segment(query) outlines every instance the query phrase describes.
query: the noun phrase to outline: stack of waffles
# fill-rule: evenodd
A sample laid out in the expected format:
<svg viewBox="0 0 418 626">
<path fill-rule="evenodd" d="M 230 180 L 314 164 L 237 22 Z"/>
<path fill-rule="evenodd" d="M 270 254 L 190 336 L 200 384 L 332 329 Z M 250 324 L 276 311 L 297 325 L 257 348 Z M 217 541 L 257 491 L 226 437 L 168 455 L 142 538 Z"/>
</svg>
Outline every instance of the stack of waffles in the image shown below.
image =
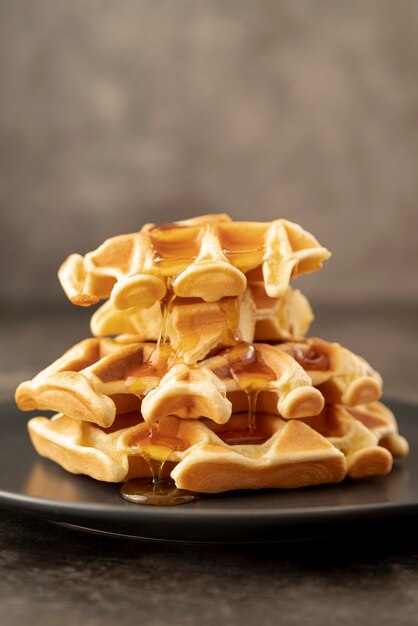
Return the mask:
<svg viewBox="0 0 418 626">
<path fill-rule="evenodd" d="M 22 410 L 53 410 L 54 418 L 36 417 L 29 421 L 29 434 L 37 451 L 71 472 L 85 474 L 102 481 L 121 483 L 133 478 L 154 476 L 154 483 L 170 476 L 177 488 L 210 494 L 234 489 L 293 488 L 389 473 L 394 457 L 407 455 L 409 445 L 399 433 L 393 413 L 379 401 L 382 390 L 381 377 L 368 363 L 339 344 L 305 336 L 314 317 L 306 297 L 289 284 L 298 275 L 318 270 L 330 254 L 313 236 L 294 223 L 281 219 L 268 223 L 234 222 L 226 215 L 209 215 L 162 226 L 146 225 L 137 233 L 113 237 L 85 256 L 71 255 L 60 269 L 58 278 L 72 303 L 86 307 L 107 300 L 91 316 L 92 337 L 78 343 L 32 380 L 19 385 L 15 401 Z"/>
</svg>

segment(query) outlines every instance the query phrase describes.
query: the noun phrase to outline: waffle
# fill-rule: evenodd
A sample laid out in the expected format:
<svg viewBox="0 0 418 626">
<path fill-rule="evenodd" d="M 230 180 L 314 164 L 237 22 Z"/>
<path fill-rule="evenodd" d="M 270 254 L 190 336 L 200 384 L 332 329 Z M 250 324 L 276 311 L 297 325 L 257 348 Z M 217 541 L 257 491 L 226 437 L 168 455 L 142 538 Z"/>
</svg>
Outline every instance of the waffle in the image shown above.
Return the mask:
<svg viewBox="0 0 418 626">
<path fill-rule="evenodd" d="M 307 299 L 300 290 L 296 290 L 289 287 L 284 295 L 280 298 L 272 298 L 267 295 L 263 284 L 254 282 L 251 286 L 251 292 L 254 303 L 254 311 L 255 327 L 253 340 L 257 342 L 274 341 L 287 341 L 303 338 L 308 331 L 314 318 L 312 310 Z"/>
<path fill-rule="evenodd" d="M 72 254 L 59 269 L 59 278 L 67 296 L 75 305 L 88 306 L 108 297 L 117 309 L 123 310 L 133 307 L 148 308 L 164 299 L 169 288 L 176 296 L 184 298 L 199 298 L 206 302 L 216 302 L 225 297 L 241 296 L 249 283 L 262 281 L 268 297 L 277 298 L 285 294 L 291 278 L 319 269 L 330 254 L 313 236 L 294 223 L 281 219 L 269 223 L 255 222 L 233 222 L 227 215 L 206 216 L 158 227 L 151 224 L 145 226 L 137 233 L 116 236 L 104 242 L 100 247 L 84 256 Z"/>
<path fill-rule="evenodd" d="M 327 404 L 340 404 L 351 406 L 369 403 L 379 399 L 382 393 L 382 380 L 380 375 L 362 358 L 337 343 L 330 343 L 318 338 L 311 338 L 296 342 L 282 342 L 278 347 L 294 358 L 305 370 L 311 378 L 313 383 L 323 394 Z"/>
<path fill-rule="evenodd" d="M 358 407 L 345 407 L 341 405 L 327 405 L 318 417 L 305 419 L 304 422 L 313 427 L 338 449 L 344 453 L 347 459 L 347 475 L 352 478 L 360 478 L 371 475 L 383 475 L 388 473 L 392 467 L 393 457 L 403 457 L 408 453 L 409 447 L 406 439 L 399 435 L 396 420 L 392 412 L 382 402 L 374 402 Z"/>
<path fill-rule="evenodd" d="M 293 421 L 287 422 L 281 418 L 264 415 L 260 420 L 260 425 L 269 437 L 265 443 L 257 445 L 230 446 L 205 424 L 200 421 L 183 420 L 173 417 L 163 419 L 161 424 L 166 436 L 182 442 L 187 446 L 185 450 L 170 450 L 168 461 L 176 465 L 170 474 L 178 487 L 201 492 L 211 493 L 240 488 L 257 488 L 270 487 L 289 488 L 342 480 L 345 475 L 345 456 L 324 438 L 307 425 Z M 122 428 L 108 432 L 93 424 L 84 423 L 59 414 L 51 420 L 42 417 L 34 418 L 29 422 L 29 431 L 35 447 L 40 454 L 57 462 L 68 471 L 87 474 L 99 480 L 118 482 L 134 477 L 151 475 L 149 468 L 141 455 L 141 448 L 134 443 L 147 435 L 149 426 L 142 422 L 129 427 L 129 417 L 120 423 Z M 146 449 L 154 457 L 166 461 L 167 454 L 165 446 L 154 446 L 153 450 Z M 234 425 L 246 419 L 246 415 L 233 417 Z"/>
<path fill-rule="evenodd" d="M 194 364 L 203 359 L 211 352 L 236 345 L 237 340 L 246 342 L 300 339 L 306 333 L 313 318 L 312 310 L 307 300 L 300 291 L 289 287 L 282 298 L 270 298 L 266 293 L 262 284 L 255 283 L 238 298 L 224 298 L 217 302 L 210 303 L 195 299 L 175 298 L 167 313 L 165 329 L 165 338 L 186 364 Z M 134 336 L 138 341 L 157 341 L 160 337 L 162 325 L 162 316 L 160 304 L 156 303 L 147 309 L 136 307 L 121 311 L 116 308 L 111 301 L 107 301 L 93 315 L 91 319 L 92 334 L 99 337 L 103 336 L 125 334 Z"/>
<path fill-rule="evenodd" d="M 226 396 L 240 394 L 245 397 L 257 388 L 263 397 L 267 397 L 273 408 L 285 418 L 297 418 L 319 413 L 325 404 L 321 393 L 311 385 L 311 379 L 296 361 L 278 348 L 265 344 L 243 344 L 202 361 L 195 368 L 176 362 L 176 354 L 166 345 L 155 351 L 155 344 L 126 341 L 123 337 L 118 339 L 88 339 L 77 344 L 32 380 L 20 384 L 16 393 L 16 402 L 22 410 L 40 409 L 57 411 L 75 419 L 96 423 L 103 427 L 111 426 L 117 413 L 117 404 L 124 400 L 125 404 L 142 399 L 141 411 L 145 420 L 151 422 L 166 415 L 174 415 L 186 419 L 209 418 L 218 423 L 226 423 L 233 412 L 232 402 Z"/>
<path fill-rule="evenodd" d="M 110 429 L 104 429 L 94 424 L 59 415 L 49 419 L 42 417 L 33 418 L 29 423 L 30 436 L 38 453 L 58 463 L 70 472 L 86 474 L 101 481 L 120 482 L 136 477 L 150 476 L 150 468 L 145 458 L 151 456 L 165 462 L 166 473 L 172 475 L 177 487 L 199 492 L 214 493 L 240 488 L 256 489 L 269 487 L 280 488 L 293 488 L 325 483 L 341 482 L 346 476 L 357 478 L 388 473 L 392 466 L 392 456 L 404 456 L 408 450 L 407 442 L 398 434 L 396 421 L 390 410 L 381 403 L 377 402 L 354 410 L 342 406 L 326 407 L 318 417 L 287 421 L 277 416 L 260 413 L 257 429 L 265 435 L 265 441 L 256 445 L 246 444 L 231 445 L 223 440 L 226 434 L 245 432 L 247 415 L 243 413 L 234 414 L 226 427 L 209 421 L 182 420 L 175 417 L 164 417 L 160 424 L 163 445 L 137 443 L 147 439 L 148 427 L 143 421 L 138 423 L 138 413 L 120 414 Z"/>
<path fill-rule="evenodd" d="M 382 391 L 382 378 L 366 361 L 339 344 L 305 336 L 314 317 L 307 298 L 288 284 L 296 276 L 320 269 L 330 253 L 299 226 L 281 218 L 270 223 L 233 222 L 226 214 L 203 216 L 158 227 L 148 223 L 139 232 L 107 239 L 98 249 L 83 256 L 72 254 L 59 269 L 59 279 L 71 302 L 85 307 L 106 299 L 90 318 L 93 337 L 80 342 L 31 380 L 21 383 L 16 392 L 16 402 L 23 411 L 37 409 L 58 412 L 53 418 L 37 417 L 29 421 L 29 434 L 37 451 L 69 471 L 116 484 L 133 478 L 152 477 L 154 481 L 170 477 L 180 489 L 209 493 L 240 489 L 301 487 L 389 473 L 394 458 L 408 454 L 408 443 L 398 432 L 395 416 L 379 401 Z"/>
</svg>

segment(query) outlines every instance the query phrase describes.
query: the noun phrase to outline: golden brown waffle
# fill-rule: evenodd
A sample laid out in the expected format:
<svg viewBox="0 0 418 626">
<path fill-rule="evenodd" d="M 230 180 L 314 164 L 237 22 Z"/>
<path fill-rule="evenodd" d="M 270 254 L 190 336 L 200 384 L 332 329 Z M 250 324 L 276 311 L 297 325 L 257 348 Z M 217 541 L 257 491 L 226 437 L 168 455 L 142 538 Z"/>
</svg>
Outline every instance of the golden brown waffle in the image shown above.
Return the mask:
<svg viewBox="0 0 418 626">
<path fill-rule="evenodd" d="M 73 473 L 83 473 L 102 481 L 119 482 L 135 477 L 150 476 L 150 469 L 144 458 L 150 457 L 166 461 L 166 469 L 175 480 L 177 487 L 210 493 L 242 488 L 289 488 L 341 481 L 346 476 L 357 478 L 388 473 L 392 465 L 392 456 L 404 456 L 408 450 L 407 442 L 397 432 L 396 420 L 388 408 L 377 402 L 355 410 L 361 412 L 361 420 L 353 415 L 353 410 L 341 406 L 326 407 L 320 416 L 297 421 L 288 421 L 265 413 L 258 416 L 257 431 L 265 434 L 263 443 L 231 445 L 224 441 L 226 435 L 235 432 L 241 437 L 247 426 L 247 414 L 234 414 L 225 426 L 208 421 L 183 420 L 173 417 L 161 419 L 160 430 L 164 436 L 161 442 L 169 442 L 171 449 L 153 441 L 140 445 L 141 440 L 147 442 L 148 426 L 143 421 L 138 422 L 138 412 L 119 415 L 110 429 L 104 429 L 94 424 L 59 415 L 49 420 L 43 417 L 33 418 L 29 423 L 29 432 L 37 451 Z"/>
<path fill-rule="evenodd" d="M 409 451 L 409 445 L 407 441 L 403 436 L 399 435 L 397 422 L 393 413 L 381 402 L 373 402 L 366 405 L 355 407 L 345 407 L 347 412 L 356 420 L 358 421 L 371 431 L 376 438 L 380 446 L 387 448 L 394 457 L 403 457 L 407 455 Z"/>
<path fill-rule="evenodd" d="M 254 341 L 258 342 L 271 341 L 288 341 L 303 338 L 308 331 L 314 318 L 312 310 L 307 299 L 300 291 L 289 287 L 284 295 L 280 298 L 269 298 L 262 283 L 251 283 L 251 292 L 255 309 L 254 317 L 255 321 Z"/>
<path fill-rule="evenodd" d="M 70 417 L 110 427 L 118 410 L 115 399 L 119 402 L 123 395 L 142 397 L 141 411 L 146 421 L 152 422 L 166 415 L 195 419 L 207 417 L 218 423 L 225 423 L 232 414 L 232 405 L 227 396 L 239 392 L 248 394 L 261 391 L 263 396 L 267 396 L 274 410 L 286 418 L 297 418 L 320 413 L 324 403 L 321 393 L 311 385 L 311 380 L 300 365 L 291 357 L 275 347 L 264 344 L 243 344 L 202 361 L 195 368 L 176 362 L 176 356 L 166 345 L 155 351 L 155 345 L 138 342 L 126 343 L 120 340 L 102 339 L 90 339 L 80 342 L 32 380 L 20 384 L 16 393 L 16 402 L 22 410 L 38 409 L 59 411 Z"/>
<path fill-rule="evenodd" d="M 209 493 L 246 488 L 288 488 L 339 482 L 345 478 L 387 474 L 392 466 L 392 456 L 404 456 L 408 451 L 407 441 L 399 435 L 395 417 L 379 400 L 383 381 L 365 360 L 339 345 L 319 339 L 303 339 L 314 317 L 308 301 L 300 292 L 291 288 L 288 282 L 298 275 L 320 269 L 330 253 L 299 226 L 281 218 L 270 223 L 233 222 L 226 214 L 203 216 L 159 227 L 149 223 L 136 233 L 112 237 L 88 255 L 71 255 L 58 271 L 61 284 L 72 303 L 87 306 L 108 299 L 92 316 L 91 329 L 96 337 L 80 342 L 32 380 L 20 384 L 16 392 L 16 402 L 22 410 L 42 409 L 59 412 L 52 420 L 40 416 L 29 421 L 29 432 L 36 451 L 74 473 L 82 473 L 103 481 L 120 482 L 134 477 L 159 476 L 162 464 L 179 488 Z"/>
<path fill-rule="evenodd" d="M 343 404 L 347 406 L 354 406 L 371 402 L 379 399 L 382 393 L 382 380 L 380 375 L 362 358 L 337 343 L 330 343 L 318 338 L 309 338 L 301 341 L 281 343 L 278 347 L 298 361 L 309 375 L 313 383 L 322 393 L 327 404 Z"/>
<path fill-rule="evenodd" d="M 255 323 L 253 319 L 254 304 L 249 289 L 239 298 L 224 298 L 218 302 L 208 303 L 201 300 L 176 298 L 167 312 L 165 330 L 165 338 L 178 356 L 178 359 L 187 364 L 193 364 L 205 358 L 210 352 L 234 345 L 238 338 L 243 341 L 253 341 Z M 127 334 L 137 341 L 157 341 L 160 336 L 162 325 L 162 317 L 159 302 L 148 309 L 133 307 L 125 311 L 118 311 L 109 300 L 96 311 L 91 320 L 92 333 L 96 336 Z"/>
<path fill-rule="evenodd" d="M 307 425 L 296 421 L 287 422 L 277 417 L 262 415 L 259 423 L 268 438 L 263 444 L 229 446 L 217 434 L 201 421 L 182 420 L 174 417 L 162 419 L 161 427 L 166 436 L 182 442 L 186 446 L 186 450 L 170 451 L 169 462 L 177 464 L 171 474 L 178 487 L 201 492 L 212 493 L 239 488 L 255 489 L 268 487 L 287 488 L 339 481 L 345 477 L 346 467 L 345 456 L 324 438 Z M 100 480 L 119 482 L 134 477 L 151 475 L 141 455 L 142 449 L 134 443 L 147 435 L 148 427 L 144 422 L 130 426 L 130 417 L 125 415 L 118 425 L 122 427 L 108 433 L 96 425 L 83 422 L 59 415 L 50 420 L 40 417 L 32 419 L 29 423 L 29 431 L 35 447 L 40 454 L 57 462 L 67 470 L 76 473 L 84 473 Z M 155 446 L 151 453 L 154 458 L 167 459 L 167 453 L 162 446 Z M 232 417 L 234 427 L 245 421 L 246 416 Z M 149 445 L 144 454 L 150 453 Z"/>
<path fill-rule="evenodd" d="M 165 337 L 184 363 L 193 364 L 203 359 L 211 352 L 235 345 L 238 340 L 247 342 L 298 339 L 304 336 L 313 318 L 312 312 L 308 302 L 301 292 L 290 287 L 282 298 L 272 298 L 268 297 L 262 284 L 253 283 L 239 298 L 224 298 L 217 302 L 210 303 L 195 299 L 175 298 L 167 312 L 165 332 Z M 134 336 L 136 341 L 157 341 L 161 333 L 162 319 L 160 304 L 156 303 L 147 309 L 136 307 L 121 311 L 115 308 L 111 301 L 107 301 L 91 317 L 91 329 L 94 336 L 102 336 L 126 334 Z"/>
<path fill-rule="evenodd" d="M 28 426 L 30 437 L 35 448 L 39 454 L 56 462 L 68 471 L 77 474 L 84 474 L 101 481 L 118 482 L 133 477 L 150 476 L 150 469 L 145 459 L 139 455 L 134 455 L 130 448 L 120 442 L 127 429 L 130 433 L 137 427 L 138 419 L 138 413 L 128 413 L 118 416 L 115 428 L 104 429 L 90 422 L 75 419 L 59 414 L 50 419 L 43 417 L 35 417 L 30 420 Z"/>
<path fill-rule="evenodd" d="M 358 478 L 370 475 L 379 475 L 386 474 L 391 470 L 393 461 L 392 456 L 403 457 L 408 453 L 409 447 L 405 439 L 399 435 L 396 420 L 392 412 L 382 402 L 374 402 L 358 407 L 345 407 L 341 405 L 331 406 L 326 406 L 320 415 L 303 420 L 330 441 L 333 445 L 344 453 L 347 459 L 347 475 L 353 478 Z"/>
<path fill-rule="evenodd" d="M 137 233 L 117 236 L 107 240 L 98 249 L 83 256 L 72 254 L 59 269 L 59 277 L 66 294 L 74 304 L 88 306 L 108 297 L 116 308 L 122 310 L 135 306 L 147 308 L 163 300 L 169 286 L 176 296 L 184 298 L 199 298 L 207 302 L 216 302 L 225 297 L 234 297 L 243 294 L 248 283 L 263 282 L 267 295 L 274 298 L 283 296 L 292 277 L 320 269 L 330 254 L 313 236 L 294 223 L 281 219 L 269 223 L 255 222 L 234 222 L 226 215 L 201 217 L 160 227 L 146 225 Z"/>
</svg>

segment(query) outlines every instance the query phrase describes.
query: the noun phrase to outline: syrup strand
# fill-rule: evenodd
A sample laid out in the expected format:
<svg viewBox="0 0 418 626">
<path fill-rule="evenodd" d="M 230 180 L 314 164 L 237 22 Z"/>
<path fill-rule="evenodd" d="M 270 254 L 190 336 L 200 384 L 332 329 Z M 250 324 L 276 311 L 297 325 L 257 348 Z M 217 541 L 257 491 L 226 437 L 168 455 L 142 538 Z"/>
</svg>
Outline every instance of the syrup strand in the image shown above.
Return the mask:
<svg viewBox="0 0 418 626">
<path fill-rule="evenodd" d="M 157 343 L 157 350 L 162 342 L 164 345 L 167 341 L 167 332 L 169 315 L 176 295 L 174 293 L 171 283 L 171 277 L 167 277 L 167 290 L 165 295 L 160 304 L 161 308 L 161 319 L 160 332 L 159 337 Z"/>
<path fill-rule="evenodd" d="M 173 480 L 163 478 L 164 462 L 170 458 L 171 453 L 164 460 L 158 460 L 151 457 L 143 446 L 139 445 L 139 452 L 150 468 L 151 478 L 139 478 L 130 480 L 121 486 L 120 493 L 125 500 L 138 504 L 149 505 L 160 505 L 165 506 L 185 504 L 198 499 L 198 494 L 184 490 L 177 489 Z M 148 362 L 151 370 L 167 369 L 167 358 L 171 362 L 173 355 L 167 355 L 167 350 L 171 353 L 171 349 L 167 346 L 167 334 L 168 320 L 175 297 L 171 283 L 172 278 L 167 276 L 167 291 L 161 303 L 161 320 L 160 331 L 156 347 L 149 357 Z M 156 421 L 149 425 L 148 440 L 147 444 L 159 446 L 159 425 Z M 177 447 L 173 449 L 182 449 Z"/>
<path fill-rule="evenodd" d="M 152 483 L 155 490 L 162 486 L 164 482 L 162 476 L 164 463 L 165 462 L 150 458 L 148 462 L 152 475 Z"/>
<path fill-rule="evenodd" d="M 235 297 L 232 301 L 229 299 L 226 301 L 220 303 L 221 308 L 225 315 L 226 319 L 226 336 L 229 343 L 230 341 L 234 347 L 241 343 L 241 339 L 238 335 L 239 321 L 240 316 L 239 307 L 239 297 Z"/>
<path fill-rule="evenodd" d="M 159 460 L 148 457 L 147 461 L 151 471 L 152 476 L 151 480 L 153 485 L 154 490 L 158 490 L 161 486 L 163 482 L 163 477 L 162 477 L 164 462 Z M 149 427 L 149 433 L 148 437 L 151 444 L 153 440 L 158 436 L 159 430 L 159 424 L 156 422 L 152 422 Z"/>
<path fill-rule="evenodd" d="M 142 449 L 141 454 L 148 464 L 151 474 L 151 478 L 141 478 L 133 479 L 123 484 L 119 492 L 125 500 L 136 504 L 166 506 L 186 504 L 198 499 L 198 494 L 185 490 L 177 489 L 173 480 L 163 478 L 163 468 L 166 460 L 160 460 L 154 459 Z M 155 422 L 150 425 L 148 436 L 148 441 L 152 446 L 153 440 L 158 446 L 159 424 Z"/>
<path fill-rule="evenodd" d="M 248 430 L 252 432 L 256 430 L 257 424 L 256 408 L 257 400 L 260 389 L 256 390 L 253 390 L 247 393 L 248 403 Z"/>
</svg>

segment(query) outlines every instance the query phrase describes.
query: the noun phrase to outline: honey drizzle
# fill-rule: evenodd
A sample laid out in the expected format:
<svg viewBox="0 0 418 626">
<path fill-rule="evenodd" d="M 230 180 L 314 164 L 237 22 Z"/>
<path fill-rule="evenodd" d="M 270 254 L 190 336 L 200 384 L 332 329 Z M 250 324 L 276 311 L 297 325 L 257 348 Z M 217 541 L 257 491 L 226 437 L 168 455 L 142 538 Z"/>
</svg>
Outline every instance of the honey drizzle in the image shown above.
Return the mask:
<svg viewBox="0 0 418 626">
<path fill-rule="evenodd" d="M 166 286 L 167 288 L 166 293 L 160 303 L 161 309 L 161 321 L 159 337 L 158 337 L 156 350 L 158 350 L 161 343 L 167 343 L 167 331 L 169 318 L 176 295 L 175 294 L 172 285 L 172 276 L 166 278 Z"/>
<path fill-rule="evenodd" d="M 152 422 L 149 426 L 148 431 L 146 434 L 138 436 L 134 435 L 128 443 L 130 447 L 137 447 L 141 449 L 141 452 L 147 453 L 147 449 L 153 446 L 158 446 L 158 448 L 166 450 L 162 460 L 163 463 L 168 460 L 174 451 L 183 451 L 189 447 L 189 442 L 176 436 L 167 435 L 160 432 L 160 426 L 158 422 Z"/>
<path fill-rule="evenodd" d="M 136 365 L 128 369 L 125 373 L 126 386 L 130 392 L 142 398 L 153 388 L 154 388 L 167 372 L 171 365 L 172 359 L 172 350 L 167 344 L 159 343 L 149 356 L 148 359 L 139 365 Z"/>
<path fill-rule="evenodd" d="M 189 491 L 177 489 L 174 481 L 163 477 L 164 464 L 172 457 L 173 452 L 183 450 L 189 447 L 189 443 L 176 437 L 169 437 L 162 435 L 159 431 L 159 423 L 152 422 L 146 435 L 138 438 L 134 437 L 129 443 L 130 447 L 137 449 L 149 466 L 151 478 L 140 478 L 129 480 L 121 486 L 120 493 L 125 500 L 138 504 L 168 506 L 188 503 L 197 499 L 198 495 Z M 136 375 L 136 380 L 130 388 L 143 398 L 150 389 L 138 384 L 138 379 L 146 373 L 150 377 L 162 378 L 176 358 L 167 341 L 167 333 L 169 318 L 176 295 L 172 286 L 172 276 L 165 276 L 166 284 L 166 293 L 160 303 L 161 309 L 161 318 L 160 331 L 156 346 L 146 362 L 129 373 L 132 377 Z M 163 458 L 156 458 L 150 450 L 153 446 L 157 447 L 157 453 Z M 170 230 L 173 225 L 167 225 L 159 230 Z M 163 260 L 157 258 L 157 262 Z"/>
<path fill-rule="evenodd" d="M 270 381 L 275 379 L 275 375 L 273 371 L 264 364 L 262 364 L 257 357 L 256 349 L 254 345 L 246 342 L 243 342 L 238 335 L 239 321 L 239 298 L 234 298 L 233 302 L 221 302 L 221 307 L 226 316 L 227 324 L 227 338 L 235 344 L 235 349 L 229 352 L 230 357 L 236 355 L 238 350 L 247 349 L 247 354 L 242 363 L 240 358 L 237 366 L 232 365 L 229 359 L 229 372 L 241 390 L 246 394 L 248 403 L 248 440 L 252 437 L 257 428 L 256 419 L 256 406 L 259 393 L 265 388 Z M 247 364 L 251 365 L 257 363 L 258 368 L 264 370 L 265 376 L 265 381 L 263 376 L 259 377 L 259 371 L 257 378 L 253 377 L 250 383 L 245 383 L 240 375 L 241 369 L 245 370 Z"/>
<path fill-rule="evenodd" d="M 259 393 L 261 389 L 259 390 L 254 390 L 247 393 L 248 403 L 248 431 L 256 431 L 256 406 Z"/>
<path fill-rule="evenodd" d="M 236 346 L 227 352 L 229 375 L 234 379 L 240 389 L 246 394 L 248 405 L 248 419 L 246 431 L 237 431 L 237 437 L 239 443 L 250 442 L 263 439 L 261 435 L 256 436 L 257 426 L 256 411 L 257 401 L 259 394 L 276 376 L 273 370 L 259 359 L 254 345 L 250 343 L 238 341 Z M 226 371 L 219 371 L 222 378 Z M 228 435 L 228 440 L 234 439 L 232 435 Z M 238 445 L 236 442 L 230 445 Z M 222 439 L 222 431 L 220 435 Z"/>
<path fill-rule="evenodd" d="M 133 479 L 123 484 L 120 490 L 122 497 L 128 501 L 138 504 L 153 505 L 163 505 L 168 506 L 188 503 L 198 499 L 198 494 L 189 491 L 178 489 L 172 479 L 163 477 L 163 471 L 165 463 L 170 460 L 174 451 L 186 450 L 190 443 L 177 437 L 171 437 L 160 434 L 159 423 L 153 422 L 150 426 L 147 434 L 139 438 L 133 437 L 128 444 L 133 448 L 138 448 L 141 455 L 150 467 L 151 478 L 141 478 Z M 155 458 L 156 452 L 149 449 L 153 446 L 157 447 L 160 458 Z"/>
<path fill-rule="evenodd" d="M 226 341 L 230 344 L 237 345 L 242 341 L 238 335 L 238 332 L 240 319 L 239 298 L 235 297 L 233 298 L 228 298 L 220 301 L 219 304 L 222 311 L 225 315 L 226 321 Z"/>
<path fill-rule="evenodd" d="M 155 254 L 154 262 L 158 265 L 160 271 L 163 276 L 173 276 L 182 271 L 195 260 L 198 255 L 200 246 L 200 241 L 203 231 L 202 226 L 187 227 L 176 224 L 166 224 L 164 225 L 155 227 L 150 230 L 150 238 Z"/>
<path fill-rule="evenodd" d="M 237 334 L 239 323 L 239 297 L 220 304 L 226 316 L 226 336 L 228 343 L 234 346 L 228 353 L 228 372 L 248 398 L 248 424 L 245 430 L 225 431 L 217 433 L 230 445 L 249 444 L 259 444 L 267 440 L 268 436 L 257 428 L 256 409 L 258 395 L 275 377 L 274 371 L 257 358 L 255 345 L 241 341 Z M 176 488 L 174 481 L 163 477 L 164 462 L 169 461 L 173 451 L 186 450 L 190 443 L 176 438 L 167 438 L 160 433 L 158 423 L 152 423 L 146 436 L 131 440 L 130 444 L 133 449 L 138 449 L 150 468 L 151 478 L 142 478 L 130 480 L 121 487 L 120 493 L 126 500 L 140 504 L 157 505 L 170 505 L 186 503 L 197 499 L 197 494 Z M 168 322 L 175 298 L 172 283 L 173 276 L 181 266 L 186 266 L 195 259 L 198 253 L 199 241 L 203 231 L 201 226 L 196 228 L 195 236 L 186 247 L 178 241 L 168 246 L 165 236 L 166 232 L 183 227 L 173 224 L 169 224 L 151 229 L 151 239 L 156 255 L 155 262 L 159 264 L 166 281 L 167 291 L 161 302 L 161 325 L 156 347 L 146 362 L 131 372 L 131 376 L 140 376 L 147 372 L 150 377 L 162 378 L 178 355 L 169 348 L 167 338 Z M 262 256 L 262 249 L 258 249 L 234 251 L 224 248 L 225 254 L 233 265 L 244 255 Z M 163 458 L 157 459 L 150 453 L 150 446 L 158 446 L 160 454 L 164 450 Z M 142 397 L 151 389 L 140 386 L 135 391 L 133 383 L 132 390 Z M 177 255 L 172 253 L 172 248 L 177 249 Z"/>
</svg>

